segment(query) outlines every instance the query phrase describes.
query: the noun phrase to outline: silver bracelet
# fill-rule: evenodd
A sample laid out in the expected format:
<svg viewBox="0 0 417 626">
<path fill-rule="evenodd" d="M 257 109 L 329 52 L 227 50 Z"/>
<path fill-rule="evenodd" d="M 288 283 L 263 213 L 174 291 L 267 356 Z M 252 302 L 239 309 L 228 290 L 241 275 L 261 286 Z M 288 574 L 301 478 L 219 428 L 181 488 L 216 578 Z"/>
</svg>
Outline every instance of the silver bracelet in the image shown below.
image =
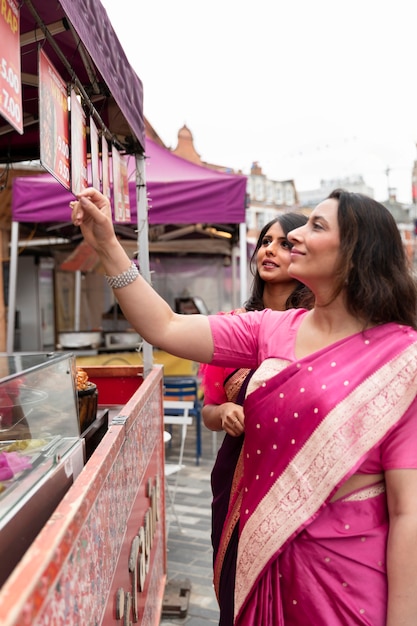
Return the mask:
<svg viewBox="0 0 417 626">
<path fill-rule="evenodd" d="M 130 266 L 127 270 L 120 274 L 115 276 L 104 275 L 109 285 L 113 289 L 118 289 L 127 286 L 136 280 L 140 274 L 136 265 L 133 260 Z"/>
</svg>

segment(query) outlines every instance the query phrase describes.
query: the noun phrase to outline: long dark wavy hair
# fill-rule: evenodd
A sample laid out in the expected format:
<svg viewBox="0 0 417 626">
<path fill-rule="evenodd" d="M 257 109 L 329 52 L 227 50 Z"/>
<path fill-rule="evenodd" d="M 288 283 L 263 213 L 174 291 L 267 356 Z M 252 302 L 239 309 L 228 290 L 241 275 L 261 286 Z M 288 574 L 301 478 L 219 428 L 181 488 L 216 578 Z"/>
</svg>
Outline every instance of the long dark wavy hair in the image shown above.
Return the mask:
<svg viewBox="0 0 417 626">
<path fill-rule="evenodd" d="M 361 194 L 348 192 L 342 189 L 336 189 L 327 197 L 338 200 L 338 222 L 340 233 L 340 260 L 336 275 L 337 281 L 334 298 L 344 289 L 346 290 L 346 302 L 349 312 L 364 320 L 364 324 L 381 324 L 391 322 L 396 322 L 417 328 L 417 287 L 396 222 L 387 208 L 373 199 Z"/>
<path fill-rule="evenodd" d="M 259 235 L 255 249 L 250 260 L 250 268 L 253 278 L 251 294 L 245 305 L 245 309 L 249 311 L 264 309 L 263 297 L 265 282 L 261 277 L 257 268 L 257 254 L 262 244 L 264 237 L 273 224 L 278 223 L 281 227 L 285 236 L 291 231 L 302 226 L 307 222 L 307 218 L 302 213 L 290 212 L 278 216 L 266 224 L 262 229 Z M 311 308 L 313 301 L 313 297 L 309 289 L 300 282 L 298 280 L 296 286 L 288 298 L 285 305 L 286 309 L 293 308 Z"/>
</svg>

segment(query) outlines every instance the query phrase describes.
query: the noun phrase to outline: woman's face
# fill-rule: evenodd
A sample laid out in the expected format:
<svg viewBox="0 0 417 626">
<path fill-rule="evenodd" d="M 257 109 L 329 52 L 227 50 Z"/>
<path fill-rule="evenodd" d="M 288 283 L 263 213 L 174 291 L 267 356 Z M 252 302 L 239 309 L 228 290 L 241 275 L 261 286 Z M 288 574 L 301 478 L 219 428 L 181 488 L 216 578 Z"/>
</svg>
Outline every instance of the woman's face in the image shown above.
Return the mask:
<svg viewBox="0 0 417 626">
<path fill-rule="evenodd" d="M 305 225 L 288 233 L 288 238 L 292 245 L 291 254 L 291 262 L 289 268 L 289 274 L 307 285 L 315 292 L 319 289 L 333 288 L 339 259 L 340 243 L 340 236 L 338 222 L 338 201 L 334 199 L 326 199 L 314 209 Z"/>
<path fill-rule="evenodd" d="M 266 282 L 270 283 L 274 282 L 281 283 L 295 280 L 289 276 L 288 267 L 291 261 L 290 251 L 291 246 L 280 224 L 276 222 L 268 229 L 263 238 L 256 258 L 257 270 L 261 278 Z"/>
</svg>

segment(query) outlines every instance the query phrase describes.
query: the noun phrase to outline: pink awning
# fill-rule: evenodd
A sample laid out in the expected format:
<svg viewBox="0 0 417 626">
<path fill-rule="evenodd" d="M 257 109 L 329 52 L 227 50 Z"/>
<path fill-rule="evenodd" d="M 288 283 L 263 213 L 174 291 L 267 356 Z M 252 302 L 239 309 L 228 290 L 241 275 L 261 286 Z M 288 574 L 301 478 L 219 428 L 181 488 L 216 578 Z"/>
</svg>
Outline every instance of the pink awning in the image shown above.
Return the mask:
<svg viewBox="0 0 417 626">
<path fill-rule="evenodd" d="M 173 154 L 150 139 L 146 139 L 146 178 L 147 192 L 150 199 L 149 224 L 243 223 L 245 218 L 246 185 L 248 180 L 245 176 L 218 172 L 189 162 Z M 68 222 L 70 218 L 69 202 L 73 199 L 73 195 L 67 191 L 49 174 L 42 174 L 38 176 L 17 178 L 13 180 L 12 209 L 12 220 L 19 222 Z M 129 169 L 130 178 L 129 187 L 132 223 L 137 223 L 135 175 L 135 158 L 130 156 Z"/>
</svg>

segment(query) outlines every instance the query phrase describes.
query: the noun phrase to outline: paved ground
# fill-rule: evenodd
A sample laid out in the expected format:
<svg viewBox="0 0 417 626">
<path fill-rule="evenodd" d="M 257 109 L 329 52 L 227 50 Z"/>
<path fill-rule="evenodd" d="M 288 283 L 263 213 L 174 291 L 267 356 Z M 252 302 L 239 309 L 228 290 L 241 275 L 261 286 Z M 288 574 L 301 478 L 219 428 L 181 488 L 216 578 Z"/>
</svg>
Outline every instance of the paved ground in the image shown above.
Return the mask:
<svg viewBox="0 0 417 626">
<path fill-rule="evenodd" d="M 177 605 L 183 616 L 163 614 L 160 626 L 202 626 L 217 625 L 219 617 L 218 607 L 212 584 L 212 551 L 210 538 L 211 522 L 211 498 L 210 475 L 217 447 L 222 437 L 221 432 L 217 436 L 217 442 L 213 441 L 212 433 L 202 427 L 202 458 L 198 467 L 195 462 L 195 431 L 194 425 L 188 428 L 184 461 L 186 467 L 178 474 L 178 487 L 175 500 L 175 507 L 181 528 L 168 510 L 169 527 L 168 542 L 168 581 L 165 598 L 165 608 L 171 603 L 171 598 L 178 598 Z M 171 449 L 167 444 L 166 452 L 167 460 L 176 454 L 177 435 L 174 430 Z M 188 593 L 187 581 L 189 581 L 191 589 Z M 184 594 L 184 598 L 179 598 L 180 593 Z M 171 476 L 170 483 L 175 479 Z M 186 606 L 186 612 L 182 611 Z"/>
</svg>

